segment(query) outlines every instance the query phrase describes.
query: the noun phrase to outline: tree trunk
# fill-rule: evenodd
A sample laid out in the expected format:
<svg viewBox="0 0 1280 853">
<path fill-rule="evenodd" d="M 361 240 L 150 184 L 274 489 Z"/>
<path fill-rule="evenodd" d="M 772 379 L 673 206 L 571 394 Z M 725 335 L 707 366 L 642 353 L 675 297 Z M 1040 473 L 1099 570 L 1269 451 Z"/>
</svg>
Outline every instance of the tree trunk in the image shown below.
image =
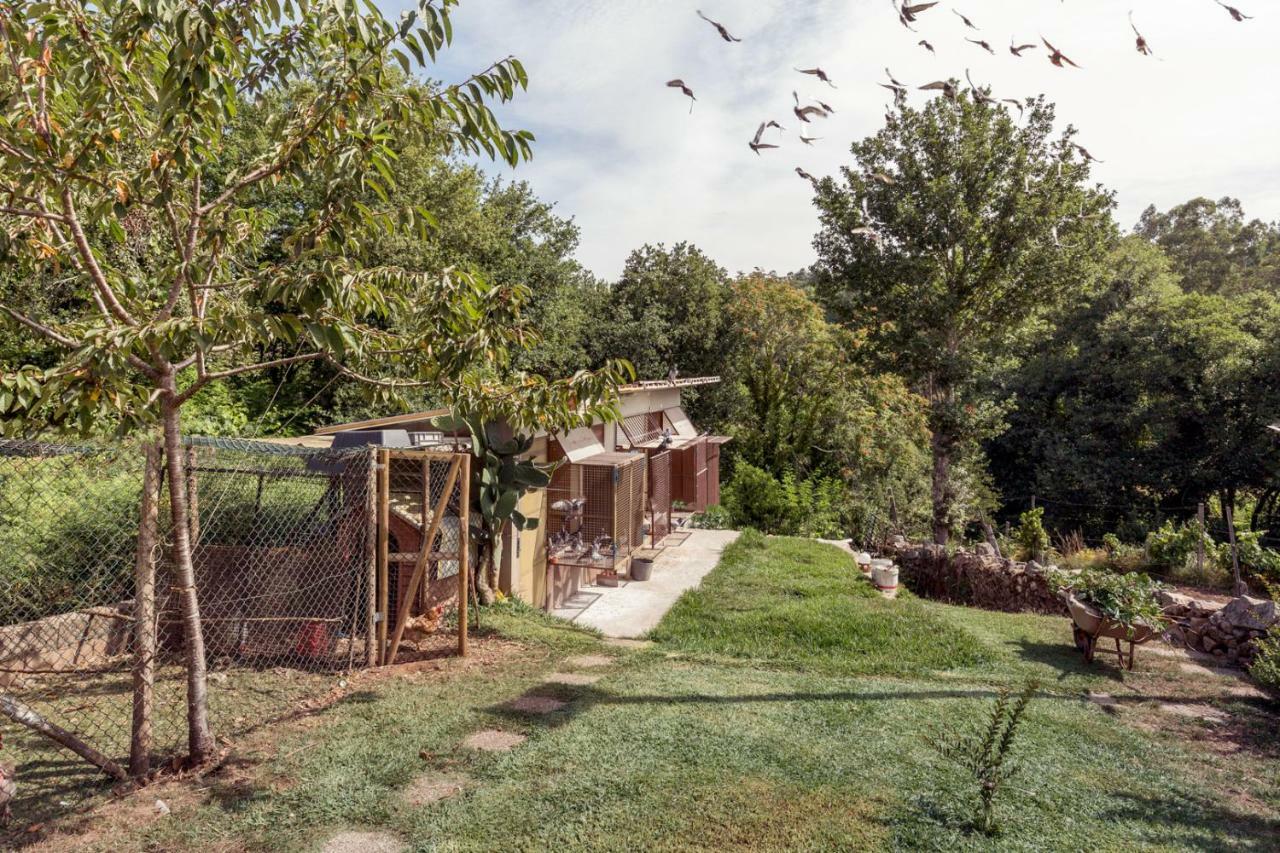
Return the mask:
<svg viewBox="0 0 1280 853">
<path fill-rule="evenodd" d="M 25 727 L 37 732 L 70 750 L 118 781 L 126 781 L 128 776 L 122 767 L 71 733 L 46 720 L 36 712 L 12 696 L 0 693 L 0 714 Z"/>
<path fill-rule="evenodd" d="M 213 755 L 214 745 L 208 721 L 206 663 L 205 647 L 196 587 L 189 522 L 186 469 L 180 431 L 179 408 L 174 402 L 173 388 L 162 399 L 165 454 L 169 487 L 173 543 L 172 556 L 174 575 L 174 591 L 178 596 L 181 606 L 187 662 L 187 712 L 190 761 L 198 765 Z"/>
<path fill-rule="evenodd" d="M 952 495 L 950 479 L 952 462 L 951 455 L 952 443 L 949 436 L 945 435 L 941 429 L 935 429 L 932 439 L 932 456 L 933 460 L 931 486 L 931 493 L 933 528 L 934 544 L 947 545 L 950 529 L 949 525 Z"/>
<path fill-rule="evenodd" d="M 482 559 L 483 567 L 478 567 L 472 576 L 473 585 L 478 603 L 488 606 L 493 604 L 497 600 L 494 591 L 494 585 L 490 582 L 490 577 L 496 577 L 496 549 L 491 541 L 484 549 L 484 554 Z"/>
<path fill-rule="evenodd" d="M 135 567 L 134 649 L 132 723 L 129 772 L 134 778 L 149 774 L 153 738 L 152 725 L 156 640 L 155 572 L 159 501 L 162 475 L 159 448 L 149 441 L 144 449 L 144 471 Z"/>
</svg>

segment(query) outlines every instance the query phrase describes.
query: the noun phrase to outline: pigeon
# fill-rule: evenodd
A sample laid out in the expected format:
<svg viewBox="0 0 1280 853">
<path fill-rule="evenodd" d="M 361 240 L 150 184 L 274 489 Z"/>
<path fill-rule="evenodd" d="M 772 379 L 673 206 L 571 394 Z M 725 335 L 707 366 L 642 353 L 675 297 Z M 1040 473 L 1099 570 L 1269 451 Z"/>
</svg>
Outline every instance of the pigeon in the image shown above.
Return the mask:
<svg viewBox="0 0 1280 853">
<path fill-rule="evenodd" d="M 741 41 L 741 39 L 732 36 L 724 25 L 709 18 L 698 9 L 697 15 L 705 21 L 711 24 L 717 31 L 724 41 L 732 43 Z"/>
<path fill-rule="evenodd" d="M 811 137 L 805 136 L 802 132 L 799 138 L 801 142 L 807 145 L 812 145 L 815 141 L 819 141 L 823 138 L 815 137 Z"/>
<path fill-rule="evenodd" d="M 904 2 L 899 10 L 900 18 L 904 24 L 914 22 L 918 14 L 936 5 L 938 2 L 931 2 L 909 5 Z"/>
<path fill-rule="evenodd" d="M 680 79 L 674 79 L 666 82 L 667 87 L 679 89 L 682 93 L 690 99 L 690 106 L 689 111 L 692 112 L 694 102 L 696 98 L 692 89 Z"/>
<path fill-rule="evenodd" d="M 1034 44 L 1028 44 L 1016 45 L 1011 38 L 1010 51 L 1015 57 L 1021 57 L 1022 52 L 1031 49 L 1036 49 L 1038 46 Z"/>
<path fill-rule="evenodd" d="M 882 171 L 878 171 L 871 174 L 871 178 L 887 186 L 891 186 L 896 185 L 897 181 L 893 177 Z"/>
<path fill-rule="evenodd" d="M 816 116 L 822 118 L 826 118 L 828 114 L 821 106 L 815 106 L 811 105 L 802 107 L 797 93 L 793 91 L 793 96 L 795 103 L 793 110 L 798 119 L 805 123 L 810 123 L 810 116 Z"/>
<path fill-rule="evenodd" d="M 837 88 L 831 81 L 826 72 L 822 68 L 817 67 L 810 69 L 805 69 L 795 68 L 800 73 L 815 76 L 821 81 L 833 88 Z"/>
<path fill-rule="evenodd" d="M 758 129 L 753 139 L 748 146 L 759 156 L 761 149 L 777 149 L 779 146 L 773 144 L 763 143 L 761 139 L 770 122 L 765 122 L 760 124 Z"/>
<path fill-rule="evenodd" d="M 1005 98 L 1000 100 L 1004 103 L 1010 104 L 1018 109 L 1020 119 L 1024 114 L 1025 108 L 1022 102 L 1011 98 Z"/>
<path fill-rule="evenodd" d="M 669 382 L 675 382 L 679 377 L 679 371 L 677 367 L 673 366 L 669 369 L 667 377 Z"/>
<path fill-rule="evenodd" d="M 953 12 L 962 19 L 966 27 L 975 30 L 980 29 L 968 18 L 957 10 L 953 9 Z"/>
<path fill-rule="evenodd" d="M 1048 58 L 1051 63 L 1060 68 L 1064 67 L 1064 62 L 1076 68 L 1080 67 L 1058 49 L 1042 37 L 1042 41 L 1051 53 Z"/>
<path fill-rule="evenodd" d="M 989 105 L 997 103 L 997 99 L 990 96 L 989 91 L 977 86 L 972 79 L 969 69 L 966 69 L 966 78 L 970 84 L 973 100 L 977 103 L 984 105 Z"/>
<path fill-rule="evenodd" d="M 1139 53 L 1145 56 L 1153 55 L 1153 51 L 1145 38 L 1137 28 L 1133 20 L 1132 10 L 1129 14 L 1130 23 L 1136 37 L 1136 48 Z"/>
<path fill-rule="evenodd" d="M 1220 0 L 1215 0 L 1218 4 L 1226 10 L 1236 22 L 1242 22 L 1247 19 L 1252 19 L 1252 17 L 1243 13 L 1238 9 L 1225 3 Z"/>
<path fill-rule="evenodd" d="M 984 49 L 990 54 L 994 55 L 995 52 L 987 41 L 983 40 L 977 40 L 970 38 L 966 38 L 966 40 Z"/>
<path fill-rule="evenodd" d="M 959 92 L 958 88 L 954 81 L 935 81 L 919 87 L 920 90 L 930 91 L 931 90 L 941 91 L 944 96 L 952 101 L 956 100 Z"/>
<path fill-rule="evenodd" d="M 918 45 L 923 47 L 927 49 L 930 53 L 936 55 L 936 51 L 932 44 L 926 39 L 923 39 L 918 42 Z"/>
<path fill-rule="evenodd" d="M 817 178 L 800 167 L 796 167 L 795 170 L 796 174 L 802 178 L 809 181 L 815 190 L 819 189 L 819 183 Z"/>
<path fill-rule="evenodd" d="M 1104 162 L 1095 157 L 1084 147 L 1075 143 L 1069 143 L 1075 150 L 1079 152 L 1086 161 L 1097 162 Z"/>
</svg>

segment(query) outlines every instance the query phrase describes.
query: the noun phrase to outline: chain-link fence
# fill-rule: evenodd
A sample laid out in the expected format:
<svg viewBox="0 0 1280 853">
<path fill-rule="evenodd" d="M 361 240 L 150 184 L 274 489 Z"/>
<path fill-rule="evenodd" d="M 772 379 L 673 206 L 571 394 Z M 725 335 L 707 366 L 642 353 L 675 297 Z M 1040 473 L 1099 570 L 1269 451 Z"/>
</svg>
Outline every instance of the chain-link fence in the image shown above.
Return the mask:
<svg viewBox="0 0 1280 853">
<path fill-rule="evenodd" d="M 230 738 L 296 710 L 304 700 L 330 693 L 344 671 L 394 660 L 390 647 L 399 629 L 400 659 L 453 653 L 464 648 L 469 456 L 421 451 L 320 451 L 264 442 L 191 439 L 183 454 L 200 633 L 205 648 L 210 723 L 215 735 Z M 102 448 L 0 440 L 0 762 L 16 765 L 17 792 L 11 803 L 17 828 L 54 816 L 108 778 L 87 760 L 123 773 L 181 755 L 186 744 L 186 626 L 174 556 L 168 482 L 157 448 L 126 446 Z M 77 757 L 54 740 L 88 749 Z"/>
</svg>

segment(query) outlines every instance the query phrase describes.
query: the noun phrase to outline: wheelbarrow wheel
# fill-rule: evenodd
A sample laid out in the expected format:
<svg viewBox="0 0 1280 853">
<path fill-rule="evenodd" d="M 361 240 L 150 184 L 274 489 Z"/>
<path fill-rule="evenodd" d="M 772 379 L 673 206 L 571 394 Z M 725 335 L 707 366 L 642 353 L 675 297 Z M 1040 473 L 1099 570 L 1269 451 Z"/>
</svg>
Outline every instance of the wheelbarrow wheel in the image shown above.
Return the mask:
<svg viewBox="0 0 1280 853">
<path fill-rule="evenodd" d="M 1084 644 L 1083 649 L 1086 663 L 1092 663 L 1094 659 L 1096 643 L 1095 638 L 1084 633 Z"/>
<path fill-rule="evenodd" d="M 1074 642 L 1077 649 L 1081 651 L 1085 651 L 1088 640 L 1088 635 L 1078 626 L 1073 626 L 1073 630 Z"/>
</svg>

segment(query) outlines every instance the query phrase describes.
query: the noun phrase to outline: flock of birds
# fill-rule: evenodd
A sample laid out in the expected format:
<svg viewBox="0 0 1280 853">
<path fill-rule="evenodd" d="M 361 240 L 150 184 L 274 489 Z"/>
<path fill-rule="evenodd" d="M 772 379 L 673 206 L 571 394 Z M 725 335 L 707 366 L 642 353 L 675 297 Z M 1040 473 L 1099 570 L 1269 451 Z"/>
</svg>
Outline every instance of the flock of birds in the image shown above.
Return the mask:
<svg viewBox="0 0 1280 853">
<path fill-rule="evenodd" d="M 805 101 L 793 90 L 793 112 L 801 127 L 799 141 L 810 146 L 822 138 L 806 134 L 806 127 L 835 113 L 835 109 L 820 98 L 811 96 Z M 1020 58 L 1027 52 L 1044 48 L 1048 62 L 1058 68 L 1081 68 L 1078 64 L 1042 35 L 1039 42 L 1020 43 L 1012 37 L 1008 49 L 1014 57 Z M 938 6 L 938 2 L 911 3 L 907 0 L 890 0 L 901 24 L 913 33 L 920 15 Z M 1025 103 L 1013 98 L 994 98 L 989 87 L 977 86 L 966 68 L 965 75 L 971 97 L 977 102 L 988 105 L 1004 103 L 1016 108 L 1021 116 Z M 765 140 L 770 131 L 785 132 L 786 128 L 776 120 L 769 119 L 760 123 L 748 146 L 759 157 L 764 150 L 780 148 L 779 144 Z M 957 100 L 964 91 L 957 79 L 933 81 L 915 88 L 922 91 L 937 92 L 949 100 Z M 982 37 L 980 27 L 958 9 L 951 9 L 966 29 L 978 34 L 978 38 L 966 36 L 964 40 L 993 56 L 998 52 Z M 895 105 L 904 103 L 911 87 L 901 82 L 886 68 L 887 81 L 878 84 L 893 93 Z M 713 19 L 698 10 L 697 15 L 714 29 L 722 40 L 731 44 L 743 41 L 733 35 L 726 24 Z M 1139 30 L 1130 10 L 1129 24 L 1134 33 L 1136 50 L 1143 56 L 1155 56 L 1151 44 Z M 811 77 L 833 89 L 838 88 L 822 67 L 794 68 L 798 73 Z M 667 81 L 666 86 L 678 90 L 689 99 L 690 114 L 697 99 L 693 88 L 681 78 Z M 1249 20 L 1251 16 L 1221 0 L 1213 0 L 1237 22 Z M 818 179 L 798 165 L 794 171 L 801 178 L 810 182 L 816 188 L 820 185 Z M 1087 161 L 1101 162 L 1080 144 L 1070 144 Z M 870 177 L 891 185 L 895 180 L 887 174 L 878 173 Z M 933 44 L 922 37 L 917 45 L 936 55 Z M 871 228 L 855 229 L 877 240 L 880 236 Z"/>
</svg>

